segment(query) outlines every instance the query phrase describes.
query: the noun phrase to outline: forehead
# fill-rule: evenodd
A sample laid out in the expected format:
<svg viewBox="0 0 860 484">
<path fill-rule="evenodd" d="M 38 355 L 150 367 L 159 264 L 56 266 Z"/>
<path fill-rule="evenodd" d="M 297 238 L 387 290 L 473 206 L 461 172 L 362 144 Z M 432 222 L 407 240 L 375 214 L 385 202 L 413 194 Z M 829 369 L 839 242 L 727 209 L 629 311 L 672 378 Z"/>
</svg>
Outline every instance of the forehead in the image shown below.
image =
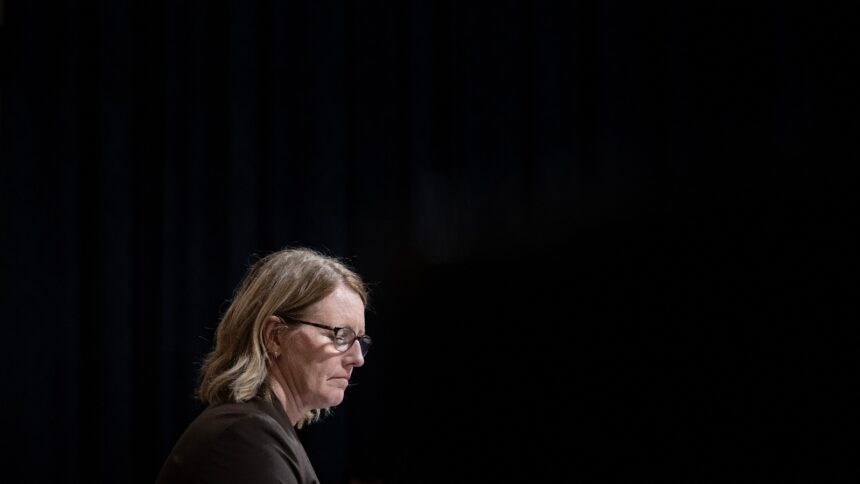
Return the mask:
<svg viewBox="0 0 860 484">
<path fill-rule="evenodd" d="M 365 326 L 364 311 L 365 308 L 360 296 L 354 291 L 343 284 L 339 284 L 334 291 L 320 301 L 308 308 L 308 317 L 313 317 L 328 324 L 338 326 L 349 326 L 357 332 L 362 332 Z"/>
</svg>

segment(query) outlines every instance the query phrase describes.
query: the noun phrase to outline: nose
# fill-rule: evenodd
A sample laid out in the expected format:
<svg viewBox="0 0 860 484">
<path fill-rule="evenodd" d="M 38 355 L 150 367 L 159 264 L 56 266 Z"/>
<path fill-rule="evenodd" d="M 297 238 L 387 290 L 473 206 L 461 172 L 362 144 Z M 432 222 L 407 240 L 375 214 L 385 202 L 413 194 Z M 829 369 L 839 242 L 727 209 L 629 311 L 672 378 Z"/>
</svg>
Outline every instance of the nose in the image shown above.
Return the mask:
<svg viewBox="0 0 860 484">
<path fill-rule="evenodd" d="M 345 362 L 355 367 L 362 367 L 365 361 L 364 357 L 361 352 L 361 345 L 357 339 L 346 352 L 347 358 L 345 358 Z"/>
</svg>

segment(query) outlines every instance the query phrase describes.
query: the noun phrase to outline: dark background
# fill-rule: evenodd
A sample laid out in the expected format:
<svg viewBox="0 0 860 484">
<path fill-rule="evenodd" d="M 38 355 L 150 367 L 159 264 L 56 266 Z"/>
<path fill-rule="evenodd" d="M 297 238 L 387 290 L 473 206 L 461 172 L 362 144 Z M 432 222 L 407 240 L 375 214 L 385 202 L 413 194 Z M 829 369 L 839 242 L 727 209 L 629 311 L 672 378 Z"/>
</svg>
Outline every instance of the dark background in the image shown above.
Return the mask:
<svg viewBox="0 0 860 484">
<path fill-rule="evenodd" d="M 846 75 L 857 63 L 854 17 L 827 7 L 782 4 L 591 2 L 125 2 L 2 2 L 2 220 L 2 309 L 4 341 L 4 454 L 24 482 L 152 482 L 178 435 L 202 408 L 193 398 L 197 369 L 232 291 L 255 258 L 288 245 L 306 245 L 344 258 L 373 286 L 367 326 L 376 343 L 346 400 L 329 419 L 300 432 L 322 482 L 554 481 L 566 478 L 706 482 L 807 473 L 827 480 L 852 456 L 833 442 L 852 410 L 840 389 L 856 382 L 855 345 L 845 329 L 856 316 L 856 208 L 848 197 L 856 185 L 840 166 L 856 162 L 856 81 Z"/>
</svg>

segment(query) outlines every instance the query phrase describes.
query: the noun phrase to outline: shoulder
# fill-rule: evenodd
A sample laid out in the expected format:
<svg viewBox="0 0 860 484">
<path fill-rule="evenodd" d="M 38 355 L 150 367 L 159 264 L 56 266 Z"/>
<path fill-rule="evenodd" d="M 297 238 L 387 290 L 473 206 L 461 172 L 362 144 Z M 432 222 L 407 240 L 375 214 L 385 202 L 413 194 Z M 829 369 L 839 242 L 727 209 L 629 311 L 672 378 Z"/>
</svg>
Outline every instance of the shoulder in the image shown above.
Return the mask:
<svg viewBox="0 0 860 484">
<path fill-rule="evenodd" d="M 304 452 L 294 432 L 290 432 L 260 405 L 253 402 L 224 404 L 208 408 L 191 424 L 174 450 L 172 458 L 180 457 L 185 463 L 184 467 L 201 482 L 298 482 L 292 476 L 301 476 L 304 465 Z"/>
<path fill-rule="evenodd" d="M 304 455 L 298 440 L 284 429 L 274 418 L 264 412 L 249 411 L 240 417 L 230 419 L 229 425 L 225 426 L 213 440 L 210 445 L 205 472 L 209 473 L 215 482 L 297 482 L 292 477 L 301 475 L 304 464 L 302 457 Z"/>
<path fill-rule="evenodd" d="M 272 413 L 272 409 L 258 401 L 223 404 L 207 409 L 199 419 L 199 424 L 213 447 L 229 447 L 234 451 L 245 449 L 268 452 L 272 452 L 276 449 L 283 448 L 288 451 L 292 447 L 300 444 L 294 432 L 290 427 L 288 422 L 279 422 Z"/>
<path fill-rule="evenodd" d="M 291 436 L 282 425 L 271 416 L 263 412 L 251 410 L 239 415 L 233 414 L 221 418 L 218 435 L 214 437 L 214 442 L 234 442 L 238 444 L 246 444 L 252 446 L 270 446 L 274 444 L 291 445 Z"/>
</svg>

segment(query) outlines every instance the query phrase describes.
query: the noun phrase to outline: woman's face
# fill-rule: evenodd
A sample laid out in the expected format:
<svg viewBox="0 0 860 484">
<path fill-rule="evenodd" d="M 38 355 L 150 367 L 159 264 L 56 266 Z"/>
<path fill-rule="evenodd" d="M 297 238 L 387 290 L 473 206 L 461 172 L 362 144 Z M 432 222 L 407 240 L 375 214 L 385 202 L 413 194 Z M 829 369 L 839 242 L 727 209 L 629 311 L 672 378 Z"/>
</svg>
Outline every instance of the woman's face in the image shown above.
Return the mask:
<svg viewBox="0 0 860 484">
<path fill-rule="evenodd" d="M 330 330 L 299 324 L 291 331 L 283 332 L 284 355 L 278 361 L 280 369 L 293 396 L 304 409 L 325 408 L 336 406 L 342 402 L 353 368 L 364 365 L 364 361 L 358 342 L 354 343 L 346 352 L 341 352 L 336 349 L 333 341 L 334 333 Z M 334 327 L 349 327 L 358 335 L 363 335 L 365 331 L 364 306 L 359 295 L 341 283 L 330 295 L 310 307 L 301 316 L 302 320 Z"/>
</svg>

